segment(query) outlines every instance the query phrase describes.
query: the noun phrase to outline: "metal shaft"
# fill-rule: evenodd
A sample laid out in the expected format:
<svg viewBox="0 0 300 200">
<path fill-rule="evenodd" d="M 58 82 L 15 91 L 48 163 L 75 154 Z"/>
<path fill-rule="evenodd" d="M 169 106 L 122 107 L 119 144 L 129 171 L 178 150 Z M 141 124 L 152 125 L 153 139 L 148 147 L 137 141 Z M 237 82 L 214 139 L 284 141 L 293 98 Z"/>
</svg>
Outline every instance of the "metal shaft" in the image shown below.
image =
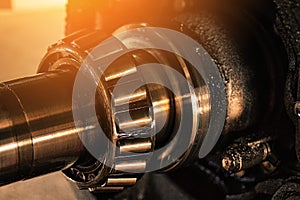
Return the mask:
<svg viewBox="0 0 300 200">
<path fill-rule="evenodd" d="M 0 84 L 0 175 L 1 185 L 59 170 L 69 166 L 78 160 L 80 156 L 84 151 L 83 147 L 74 124 L 72 113 L 72 90 L 75 74 L 69 70 L 63 71 L 49 72 Z"/>
</svg>

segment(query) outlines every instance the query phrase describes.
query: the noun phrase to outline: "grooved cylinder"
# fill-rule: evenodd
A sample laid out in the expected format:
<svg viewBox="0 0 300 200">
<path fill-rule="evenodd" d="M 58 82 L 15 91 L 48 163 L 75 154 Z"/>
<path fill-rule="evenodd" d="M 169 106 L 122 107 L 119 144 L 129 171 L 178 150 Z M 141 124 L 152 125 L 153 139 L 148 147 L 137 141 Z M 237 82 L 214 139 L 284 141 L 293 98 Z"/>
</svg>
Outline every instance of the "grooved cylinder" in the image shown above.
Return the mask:
<svg viewBox="0 0 300 200">
<path fill-rule="evenodd" d="M 68 70 L 64 71 L 49 72 L 26 78 L 19 79 L 0 84 L 0 181 L 0 186 L 8 183 L 28 178 L 63 169 L 77 161 L 80 155 L 85 151 L 78 135 L 79 130 L 74 125 L 72 111 L 72 90 L 75 73 Z"/>
</svg>

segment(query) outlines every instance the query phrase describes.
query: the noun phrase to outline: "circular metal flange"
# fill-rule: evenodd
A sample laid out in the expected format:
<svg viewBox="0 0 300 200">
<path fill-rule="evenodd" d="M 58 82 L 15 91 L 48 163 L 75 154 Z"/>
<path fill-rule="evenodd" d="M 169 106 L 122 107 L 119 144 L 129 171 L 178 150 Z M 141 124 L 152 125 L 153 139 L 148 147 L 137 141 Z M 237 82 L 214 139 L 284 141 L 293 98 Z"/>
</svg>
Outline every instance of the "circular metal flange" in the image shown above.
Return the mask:
<svg viewBox="0 0 300 200">
<path fill-rule="evenodd" d="M 135 25 L 119 29 L 109 39 L 98 31 L 89 33 L 85 32 L 77 33 L 63 40 L 50 48 L 40 67 L 40 72 L 72 67 L 78 71 L 74 84 L 73 95 L 73 114 L 75 125 L 86 130 L 78 133 L 85 147 L 94 158 L 94 162 L 86 166 L 77 163 L 69 169 L 65 170 L 65 174 L 75 181 L 81 189 L 88 188 L 92 190 L 120 189 L 133 184 L 140 173 L 162 170 L 169 170 L 184 163 L 192 155 L 199 152 L 199 157 L 203 158 L 212 150 L 222 132 L 226 116 L 227 104 L 224 82 L 216 65 L 201 45 L 186 35 L 173 30 L 142 25 Z M 155 62 L 139 62 L 136 54 L 138 50 L 145 51 L 144 55 L 152 57 Z M 160 146 L 157 142 L 158 133 L 170 138 L 165 145 Z M 105 122 L 105 131 L 101 130 Z M 159 115 L 163 109 L 165 114 Z"/>
</svg>

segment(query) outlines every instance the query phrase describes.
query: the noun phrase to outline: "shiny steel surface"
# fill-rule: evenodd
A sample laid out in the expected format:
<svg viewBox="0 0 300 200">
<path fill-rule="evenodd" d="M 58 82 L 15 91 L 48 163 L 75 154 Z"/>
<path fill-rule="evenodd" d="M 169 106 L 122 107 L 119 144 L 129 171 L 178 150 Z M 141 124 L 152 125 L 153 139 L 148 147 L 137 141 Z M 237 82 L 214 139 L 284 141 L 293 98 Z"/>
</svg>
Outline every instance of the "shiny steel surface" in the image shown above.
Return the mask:
<svg viewBox="0 0 300 200">
<path fill-rule="evenodd" d="M 71 165 L 77 161 L 84 149 L 78 136 L 78 132 L 83 131 L 74 127 L 71 105 L 72 73 L 68 71 L 58 71 L 54 73 L 51 72 L 13 81 L 2 83 L 0 90 L 1 117 L 0 164 L 0 169 L 1 184 L 23 179 L 63 169 Z M 64 87 L 59 86 L 64 85 Z"/>
<path fill-rule="evenodd" d="M 85 31 L 76 33 L 51 46 L 39 69 L 39 75 L 0 84 L 0 186 L 12 182 L 60 170 L 81 189 L 88 189 L 93 192 L 102 191 L 120 191 L 136 183 L 141 174 L 148 171 L 152 163 L 156 161 L 156 168 L 161 172 L 168 172 L 187 164 L 192 164 L 193 171 L 189 166 L 178 173 L 182 180 L 175 180 L 170 172 L 170 177 L 178 186 L 175 190 L 188 192 L 193 196 L 211 187 L 206 183 L 212 183 L 225 193 L 229 199 L 246 199 L 242 196 L 251 196 L 261 190 L 266 195 L 271 187 L 261 187 L 256 184 L 266 178 L 282 178 L 281 172 L 299 176 L 294 149 L 299 152 L 297 137 L 295 143 L 295 136 L 299 131 L 299 127 L 300 105 L 297 99 L 298 70 L 297 47 L 293 41 L 298 38 L 297 26 L 299 22 L 285 15 L 295 18 L 296 2 L 291 1 L 281 4 L 281 0 L 234 2 L 224 5 L 216 1 L 205 1 L 168 0 L 159 2 L 117 1 L 109 1 L 109 5 L 105 6 L 87 1 L 70 1 L 67 7 L 68 12 L 66 32 L 70 33 L 81 28 L 98 28 L 102 31 L 91 32 Z M 134 51 L 117 60 L 103 73 L 100 79 L 94 78 L 97 93 L 81 83 L 82 89 L 92 91 L 85 105 L 77 104 L 72 97 L 74 75 L 83 63 L 89 65 L 96 64 L 101 70 L 102 61 L 133 46 Z M 148 24 L 171 29 L 193 38 L 201 45 L 192 46 L 174 36 L 175 41 L 158 31 L 150 31 L 150 35 L 161 37 L 160 44 L 168 44 L 177 50 L 182 46 L 190 57 L 196 53 L 202 62 L 195 64 L 177 51 L 170 54 L 155 46 L 151 46 L 154 42 L 145 29 L 134 32 L 129 31 Z M 187 81 L 179 83 L 179 78 L 166 71 L 159 73 L 151 67 L 146 73 L 142 73 L 138 65 L 153 63 L 160 67 L 165 66 L 177 70 Z M 98 54 L 93 54 L 92 49 L 110 35 L 115 28 L 137 21 L 142 21 L 147 23 L 125 26 L 111 35 L 117 43 L 98 50 Z M 151 194 L 158 185 L 163 194 L 156 194 L 162 198 L 166 192 L 176 196 L 177 192 L 168 192 L 171 184 L 161 182 L 154 177 L 156 185 L 146 184 L 142 188 L 150 188 Z M 165 78 L 171 83 L 170 89 L 158 84 L 146 84 L 148 76 L 155 81 Z M 79 119 L 73 114 L 78 110 L 88 110 L 92 107 L 96 113 Z M 294 193 L 298 187 L 293 184 L 283 190 L 282 195 L 274 190 L 280 198 L 287 197 L 287 192 Z M 265 135 L 263 139 L 250 141 L 246 138 L 252 133 Z M 277 155 L 282 162 L 279 173 L 270 174 L 278 167 L 271 161 L 277 161 Z M 188 145 L 179 158 L 172 153 L 186 144 Z M 97 123 L 104 129 L 104 138 L 94 134 L 100 128 L 95 128 Z M 204 185 L 198 183 L 203 179 L 197 172 L 203 173 L 209 179 Z M 128 80 L 120 85 L 121 90 L 114 94 L 119 80 L 124 78 Z M 272 182 L 278 188 L 283 182 L 290 183 L 285 178 Z M 125 90 L 136 84 L 142 85 L 132 93 Z M 90 144 L 94 150 L 105 150 L 95 156 L 88 148 Z M 137 191 L 134 198 L 144 199 L 146 196 Z M 177 95 L 176 91 L 182 91 L 187 82 L 190 89 Z M 181 121 L 190 122 L 186 127 L 180 130 Z M 289 120 L 286 111 L 294 118 L 294 125 Z M 97 75 L 97 71 L 85 70 L 90 74 Z M 107 138 L 112 145 L 103 146 Z M 87 93 L 74 93 L 82 98 Z M 214 192 L 204 191 L 212 198 Z M 178 132 L 186 137 L 177 138 Z M 127 33 L 118 35 L 122 30 Z M 154 154 L 161 149 L 160 155 Z M 85 57 L 91 58 L 85 63 Z M 12 52 L 13 59 L 17 52 Z M 183 113 L 188 113 L 182 120 Z M 135 48 L 138 43 L 141 48 Z M 203 69 L 199 73 L 196 69 Z M 241 136 L 241 140 L 234 139 Z"/>
<path fill-rule="evenodd" d="M 93 191 L 110 190 L 118 190 L 133 184 L 137 179 L 137 175 L 132 173 L 143 173 L 149 170 L 149 163 L 155 163 L 154 167 L 162 171 L 168 171 L 184 164 L 195 157 L 202 148 L 206 148 L 201 156 L 205 157 L 212 148 L 211 141 L 206 141 L 208 132 L 218 138 L 222 130 L 215 130 L 213 122 L 220 123 L 217 127 L 223 127 L 226 134 L 227 128 L 248 124 L 248 118 L 243 118 L 242 112 L 250 107 L 238 106 L 237 100 L 244 104 L 243 98 L 249 96 L 237 92 L 233 92 L 231 87 L 235 85 L 248 85 L 248 79 L 243 80 L 231 78 L 233 82 L 229 83 L 222 79 L 228 75 L 216 67 L 208 54 L 204 54 L 203 63 L 213 68 L 207 71 L 199 72 L 180 56 L 163 51 L 149 49 L 132 51 L 119 58 L 106 69 L 97 86 L 96 105 L 91 105 L 87 103 L 81 107 L 74 107 L 73 90 L 75 77 L 78 69 L 88 55 L 93 59 L 87 65 L 97 64 L 106 54 L 94 55 L 89 51 L 108 37 L 97 31 L 93 32 L 82 31 L 67 37 L 51 47 L 41 63 L 38 75 L 4 83 L 0 92 L 1 125 L 2 137 L 0 141 L 1 160 L 0 169 L 0 179 L 5 180 L 2 184 L 31 177 L 58 170 L 63 170 L 67 177 L 78 185 L 82 189 L 89 189 Z M 181 137 L 187 137 L 187 150 L 178 158 L 172 154 L 182 145 L 182 138 L 178 139 L 153 157 L 153 151 L 162 148 L 177 136 L 183 115 L 187 110 L 191 112 L 190 118 L 185 120 L 192 123 L 189 130 L 182 130 Z M 95 127 L 95 123 L 100 123 L 106 135 L 112 142 L 114 146 L 103 147 L 105 151 L 95 157 L 83 143 L 87 141 L 89 145 L 100 148 L 97 138 Z M 166 70 L 159 74 L 155 71 L 142 72 L 139 66 L 148 63 L 155 63 L 169 66 L 185 78 L 185 86 L 179 84 L 177 77 Z M 80 127 L 74 125 L 78 122 L 74 118 L 74 109 L 85 110 L 88 106 L 94 106 L 97 110 L 97 116 L 90 116 L 79 122 Z M 183 95 L 176 95 L 161 84 L 147 84 L 146 80 L 150 77 L 158 82 L 166 78 L 173 90 Z M 135 84 L 141 86 L 132 93 L 127 93 L 126 89 Z M 240 68 L 231 68 L 231 75 L 236 77 L 240 72 Z M 123 50 L 112 44 L 110 50 L 115 54 Z M 194 87 L 186 93 L 183 88 L 188 85 Z M 215 86 L 214 78 L 221 81 L 221 85 Z M 131 36 L 125 34 L 123 39 L 128 42 Z M 122 77 L 127 81 L 117 84 Z M 146 38 L 141 38 L 138 42 L 143 43 Z M 120 39 L 118 46 L 124 45 Z M 118 88 L 118 93 L 114 92 L 114 88 Z M 221 119 L 227 110 L 227 116 Z M 93 68 L 87 73 L 94 73 Z M 226 125 L 223 123 L 227 117 Z"/>
<path fill-rule="evenodd" d="M 122 178 L 124 179 L 120 178 L 109 178 L 107 182 L 108 185 L 111 186 L 126 185 L 132 185 L 136 183 L 137 179 L 138 178 Z"/>
</svg>

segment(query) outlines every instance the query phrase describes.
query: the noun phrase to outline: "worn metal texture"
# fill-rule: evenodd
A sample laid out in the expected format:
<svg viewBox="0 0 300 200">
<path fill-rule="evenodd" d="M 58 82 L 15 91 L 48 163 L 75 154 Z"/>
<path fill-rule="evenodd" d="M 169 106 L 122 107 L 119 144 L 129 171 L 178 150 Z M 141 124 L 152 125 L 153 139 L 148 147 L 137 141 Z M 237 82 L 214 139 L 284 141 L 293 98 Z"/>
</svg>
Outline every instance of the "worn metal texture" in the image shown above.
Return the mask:
<svg viewBox="0 0 300 200">
<path fill-rule="evenodd" d="M 288 70 L 286 84 L 285 101 L 287 109 L 296 126 L 297 133 L 296 138 L 295 146 L 298 158 L 300 161 L 300 139 L 299 118 L 294 111 L 294 107 L 296 102 L 300 99 L 299 93 L 299 89 L 300 57 L 300 0 L 275 0 L 274 2 L 276 3 L 277 9 L 276 28 L 282 39 L 283 39 L 288 56 L 288 64 L 289 68 Z"/>
</svg>

